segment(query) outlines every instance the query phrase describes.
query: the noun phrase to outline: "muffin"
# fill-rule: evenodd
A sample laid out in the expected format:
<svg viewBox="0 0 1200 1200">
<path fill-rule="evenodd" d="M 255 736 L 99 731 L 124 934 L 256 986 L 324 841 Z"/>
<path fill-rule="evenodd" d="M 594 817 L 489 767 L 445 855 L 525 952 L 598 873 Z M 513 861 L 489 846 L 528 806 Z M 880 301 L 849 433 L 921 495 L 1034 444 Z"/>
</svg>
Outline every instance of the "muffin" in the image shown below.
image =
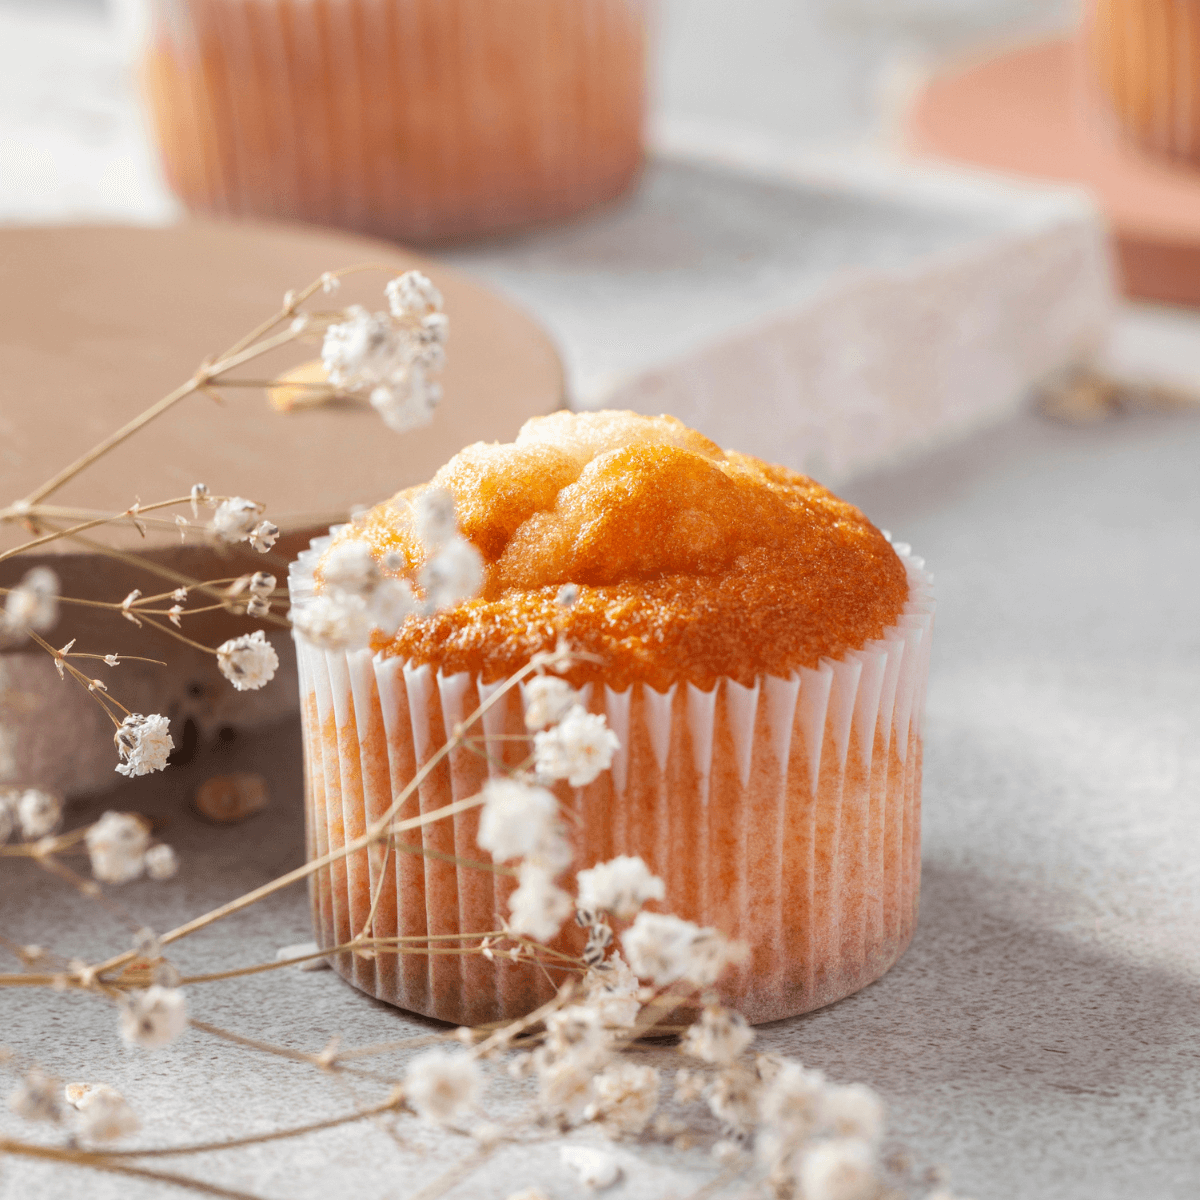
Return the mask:
<svg viewBox="0 0 1200 1200">
<path fill-rule="evenodd" d="M 1200 163 L 1200 16 L 1195 5 L 1174 0 L 1094 0 L 1084 36 L 1085 52 L 1092 78 L 1122 132 L 1145 151 L 1191 164 Z"/>
<path fill-rule="evenodd" d="M 568 216 L 622 193 L 635 178 L 641 165 L 646 51 L 646 0 L 212 0 L 152 0 L 153 20 L 143 62 L 143 84 L 167 179 L 178 196 L 195 212 L 294 219 L 343 227 L 401 240 L 426 242 L 474 236 Z"/>
<path fill-rule="evenodd" d="M 513 444 L 474 444 L 456 455 L 431 481 L 453 495 L 460 532 L 483 556 L 483 587 L 476 597 L 433 615 L 408 617 L 393 636 L 353 652 L 319 650 L 297 635 L 307 761 L 309 854 L 322 855 L 362 833 L 470 712 L 534 655 L 565 640 L 579 655 L 565 675 L 621 740 L 611 770 L 581 789 L 558 785 L 578 869 L 624 854 L 640 856 L 666 883 L 665 910 L 744 942 L 749 954 L 718 983 L 722 998 L 757 1023 L 804 1012 L 849 994 L 881 976 L 905 950 L 914 929 L 919 887 L 921 719 L 933 607 L 930 580 L 906 546 L 894 546 L 855 509 L 803 475 L 720 447 L 668 416 L 563 412 L 527 421 Z M 446 854 L 479 861 L 477 808 L 414 831 L 422 853 L 398 853 L 385 866 L 362 851 L 316 874 L 311 888 L 314 923 L 322 947 L 344 944 L 368 920 L 373 886 L 380 886 L 375 935 L 417 938 L 496 929 L 513 887 L 512 877 L 448 863 Z M 380 999 L 444 1020 L 474 1024 L 522 1014 L 547 998 L 553 986 L 538 968 L 462 955 L 341 955 L 333 956 L 338 971 Z M 423 558 L 410 518 L 418 488 L 405 491 L 317 542 L 292 568 L 293 605 L 303 609 L 321 585 L 322 556 L 346 540 L 361 543 L 392 570 L 413 579 Z M 476 795 L 489 776 L 527 756 L 521 698 L 513 689 L 483 717 L 493 758 L 457 749 L 425 778 L 404 817 Z M 578 598 L 565 608 L 559 592 L 568 583 Z"/>
</svg>

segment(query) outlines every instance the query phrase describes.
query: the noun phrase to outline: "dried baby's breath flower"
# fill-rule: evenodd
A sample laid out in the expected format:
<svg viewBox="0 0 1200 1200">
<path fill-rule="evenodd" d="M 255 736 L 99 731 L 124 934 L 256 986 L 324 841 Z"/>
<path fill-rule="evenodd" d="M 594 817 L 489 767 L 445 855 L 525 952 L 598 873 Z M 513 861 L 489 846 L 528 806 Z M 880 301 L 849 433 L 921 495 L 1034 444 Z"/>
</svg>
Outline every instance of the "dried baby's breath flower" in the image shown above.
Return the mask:
<svg viewBox="0 0 1200 1200">
<path fill-rule="evenodd" d="M 457 534 L 458 529 L 454 496 L 448 488 L 428 486 L 421 491 L 412 503 L 414 533 L 423 546 L 430 552 L 438 551 Z"/>
<path fill-rule="evenodd" d="M 74 1085 L 92 1088 L 75 1104 L 81 1115 L 81 1133 L 87 1140 L 95 1142 L 114 1140 L 137 1131 L 140 1126 L 137 1116 L 119 1092 L 106 1085 Z"/>
<path fill-rule="evenodd" d="M 478 845 L 491 852 L 496 861 L 524 858 L 536 859 L 546 866 L 560 870 L 570 862 L 570 850 L 563 838 L 559 821 L 559 808 L 557 798 L 546 789 L 509 778 L 494 778 L 486 781 L 482 791 L 484 802 L 477 837 Z"/>
<path fill-rule="evenodd" d="M 657 1107 L 659 1090 L 659 1072 L 654 1068 L 627 1062 L 618 1062 L 597 1075 L 593 1081 L 593 1100 L 584 1113 L 587 1119 L 600 1121 L 615 1133 L 634 1136 L 642 1132 Z"/>
<path fill-rule="evenodd" d="M 818 1070 L 810 1070 L 793 1061 L 784 1061 L 763 1091 L 760 1102 L 762 1119 L 769 1126 L 775 1128 L 796 1139 L 809 1137 L 818 1127 L 826 1084 L 823 1073 Z"/>
<path fill-rule="evenodd" d="M 588 937 L 582 957 L 586 965 L 590 968 L 595 968 L 602 964 L 608 948 L 611 944 L 613 935 L 611 927 L 606 924 L 591 922 L 588 928 Z M 580 918 L 580 911 L 577 907 L 576 914 L 577 923 Z"/>
<path fill-rule="evenodd" d="M 662 879 L 654 875 L 640 857 L 622 855 L 577 873 L 579 903 L 585 907 L 607 911 L 624 920 L 631 919 L 647 900 L 663 900 L 665 896 L 665 885 Z"/>
<path fill-rule="evenodd" d="M 131 992 L 121 999 L 120 1030 L 122 1038 L 128 1043 L 148 1048 L 155 1048 L 166 1045 L 183 1033 L 187 1026 L 186 1000 L 181 990 L 154 985 L 145 990 Z"/>
<path fill-rule="evenodd" d="M 104 656 L 104 662 L 108 665 L 113 667 L 118 666 L 121 660 L 118 655 L 113 653 Z"/>
<path fill-rule="evenodd" d="M 351 306 L 346 312 L 347 321 L 328 327 L 322 347 L 322 358 L 330 382 L 342 393 L 366 395 L 389 427 L 401 432 L 427 424 L 441 396 L 441 386 L 428 378 L 428 371 L 439 366 L 440 343 L 431 343 L 405 325 L 397 325 L 387 313 L 370 313 L 358 306 Z"/>
<path fill-rule="evenodd" d="M 632 970 L 641 978 L 648 979 L 661 986 L 683 979 L 701 987 L 713 984 L 725 966 L 744 957 L 744 947 L 727 939 L 715 929 L 701 927 L 672 915 L 643 912 L 639 913 L 632 926 L 621 937 Z"/>
<path fill-rule="evenodd" d="M 169 732 L 169 721 L 165 716 L 158 714 L 145 715 L 134 713 L 126 716 L 113 738 L 122 760 L 114 769 L 119 773 L 132 777 L 148 774 L 165 768 L 174 744 Z"/>
<path fill-rule="evenodd" d="M 429 378 L 426 372 L 431 369 L 422 362 L 413 362 L 401 376 L 371 389 L 371 406 L 383 419 L 384 425 L 398 433 L 405 433 L 429 424 L 433 417 L 433 411 L 442 399 L 442 385 Z"/>
<path fill-rule="evenodd" d="M 295 606 L 289 615 L 293 625 L 307 641 L 316 646 L 327 649 L 352 649 L 364 646 L 369 642 L 374 623 L 367 600 L 361 596 L 335 591 L 329 591 L 316 596 L 302 606 Z"/>
<path fill-rule="evenodd" d="M 260 618 L 269 614 L 271 606 L 270 601 L 260 596 L 252 595 L 248 601 L 246 607 L 246 612 L 248 616 Z"/>
<path fill-rule="evenodd" d="M 241 497 L 232 497 L 221 502 L 217 507 L 212 518 L 211 529 L 218 537 L 227 542 L 234 543 L 248 540 L 263 512 L 263 504 Z"/>
<path fill-rule="evenodd" d="M 382 579 L 372 592 L 369 601 L 369 617 L 374 627 L 387 637 L 393 636 L 405 619 L 420 609 L 410 584 L 406 580 Z"/>
<path fill-rule="evenodd" d="M 443 297 L 431 280 L 420 271 L 410 270 L 388 282 L 385 289 L 392 315 L 400 319 L 423 316 L 432 312 L 440 311 L 443 305 Z"/>
<path fill-rule="evenodd" d="M 18 636 L 25 635 L 31 632 L 44 633 L 52 629 L 58 618 L 59 579 L 55 572 L 45 567 L 35 567 L 28 571 L 17 585 L 7 595 L 0 625 L 0 630 Z"/>
<path fill-rule="evenodd" d="M 547 1057 L 536 1062 L 538 1081 L 538 1108 L 544 1116 L 557 1120 L 560 1125 L 569 1126 L 580 1121 L 592 1099 L 592 1083 L 595 1073 L 594 1068 L 582 1055 L 568 1054 L 561 1056 Z"/>
<path fill-rule="evenodd" d="M 555 885 L 553 871 L 534 861 L 524 861 L 518 868 L 519 887 L 510 895 L 511 927 L 515 932 L 526 934 L 542 942 L 550 941 L 558 932 L 573 910 L 574 903 L 570 895 Z"/>
<path fill-rule="evenodd" d="M 177 603 L 185 603 L 188 597 L 188 589 L 182 586 L 175 589 L 171 595 L 172 600 Z"/>
<path fill-rule="evenodd" d="M 572 787 L 584 786 L 595 780 L 601 772 L 608 769 L 621 742 L 607 726 L 603 714 L 591 714 L 579 704 L 573 706 L 555 727 L 535 735 L 535 758 L 537 775 L 548 780 L 566 779 Z"/>
<path fill-rule="evenodd" d="M 370 593 L 379 581 L 380 573 L 369 546 L 362 542 L 347 541 L 331 548 L 322 565 L 322 576 L 326 586 L 341 592 L 364 596 Z"/>
<path fill-rule="evenodd" d="M 525 712 L 524 716 L 526 728 L 532 731 L 539 730 L 560 720 L 572 706 L 578 703 L 579 695 L 566 681 L 555 676 L 535 675 L 525 684 L 524 695 Z"/>
<path fill-rule="evenodd" d="M 260 571 L 254 573 L 249 580 L 248 587 L 252 594 L 259 596 L 269 596 L 275 591 L 277 584 L 276 577 L 269 573 Z"/>
<path fill-rule="evenodd" d="M 449 334 L 449 319 L 442 313 L 432 313 L 422 319 L 417 335 L 419 346 L 418 361 L 428 371 L 439 371 L 444 368 L 446 359 L 445 349 Z"/>
<path fill-rule="evenodd" d="M 426 595 L 426 606 L 429 611 L 436 611 L 453 606 L 476 595 L 483 584 L 483 559 L 478 550 L 466 539 L 455 535 L 424 565 L 418 577 L 418 583 Z"/>
<path fill-rule="evenodd" d="M 596 1012 L 601 1023 L 605 1028 L 620 1030 L 635 1026 L 641 1006 L 638 980 L 619 953 L 614 953 L 601 969 L 593 968 L 585 976 L 583 985 L 586 1004 Z"/>
<path fill-rule="evenodd" d="M 404 1096 L 423 1119 L 442 1124 L 452 1122 L 473 1108 L 482 1093 L 485 1078 L 477 1061 L 466 1053 L 452 1053 L 440 1050 L 431 1050 L 419 1056 L 409 1064 L 405 1075 Z"/>
<path fill-rule="evenodd" d="M 704 1095 L 712 1113 L 732 1132 L 744 1137 L 754 1126 L 758 1117 L 758 1096 L 759 1084 L 754 1074 L 739 1066 L 735 1066 L 721 1070 Z"/>
<path fill-rule="evenodd" d="M 800 1160 L 798 1175 L 805 1200 L 873 1200 L 880 1195 L 882 1189 L 875 1172 L 872 1152 L 868 1144 L 858 1139 L 841 1138 L 818 1142 L 804 1152 Z"/>
<path fill-rule="evenodd" d="M 190 491 L 190 501 L 194 519 L 198 519 L 199 515 L 199 509 L 201 504 L 208 505 L 211 503 L 207 486 L 201 482 L 193 485 Z"/>
<path fill-rule="evenodd" d="M 699 1020 L 689 1027 L 680 1046 L 683 1052 L 707 1062 L 722 1065 L 731 1065 L 753 1041 L 755 1034 L 740 1013 L 719 1006 L 711 1005 L 705 1008 Z"/>
<path fill-rule="evenodd" d="M 64 1099 L 72 1108 L 79 1110 L 98 1092 L 111 1092 L 118 1095 L 115 1090 L 108 1085 L 101 1083 L 75 1082 L 66 1085 L 63 1090 Z"/>
<path fill-rule="evenodd" d="M 220 671 L 239 691 L 260 689 L 273 678 L 279 664 L 278 654 L 261 629 L 229 640 L 217 648 L 217 660 Z"/>
<path fill-rule="evenodd" d="M 616 1183 L 620 1177 L 621 1170 L 614 1156 L 608 1152 L 587 1146 L 569 1145 L 560 1148 L 560 1159 L 575 1171 L 581 1184 L 589 1190 L 604 1190 Z"/>
<path fill-rule="evenodd" d="M 153 880 L 161 882 L 170 879 L 177 873 L 179 864 L 177 855 L 172 847 L 163 842 L 150 848 L 145 854 L 145 867 L 147 875 Z"/>
<path fill-rule="evenodd" d="M 58 1098 L 60 1089 L 57 1083 L 38 1068 L 32 1068 L 9 1097 L 8 1102 L 9 1108 L 20 1117 L 29 1120 L 60 1121 L 61 1115 Z"/>
<path fill-rule="evenodd" d="M 279 527 L 267 520 L 263 520 L 257 524 L 247 537 L 253 549 L 260 553 L 266 553 L 274 546 L 280 534 Z"/>
<path fill-rule="evenodd" d="M 341 281 L 339 277 L 331 272 L 327 271 L 322 273 L 320 280 L 322 292 L 328 295 L 334 294 L 341 287 Z"/>
<path fill-rule="evenodd" d="M 55 795 L 41 789 L 29 788 L 22 792 L 17 801 L 16 814 L 23 838 L 27 840 L 36 840 L 49 834 L 56 828 L 62 818 L 62 800 Z"/>
<path fill-rule="evenodd" d="M 125 883 L 137 878 L 143 873 L 149 841 L 149 829 L 146 822 L 136 814 L 108 811 L 88 829 L 85 839 L 93 874 L 99 880 L 115 884 Z"/>
<path fill-rule="evenodd" d="M 182 627 L 181 616 L 184 610 L 181 605 L 175 603 L 168 611 L 168 620 L 177 627 Z"/>
<path fill-rule="evenodd" d="M 823 1128 L 837 1137 L 858 1139 L 874 1146 L 883 1134 L 885 1119 L 885 1109 L 881 1098 L 870 1088 L 861 1084 L 829 1085 L 822 1092 L 819 1105 L 819 1121 Z"/>
</svg>

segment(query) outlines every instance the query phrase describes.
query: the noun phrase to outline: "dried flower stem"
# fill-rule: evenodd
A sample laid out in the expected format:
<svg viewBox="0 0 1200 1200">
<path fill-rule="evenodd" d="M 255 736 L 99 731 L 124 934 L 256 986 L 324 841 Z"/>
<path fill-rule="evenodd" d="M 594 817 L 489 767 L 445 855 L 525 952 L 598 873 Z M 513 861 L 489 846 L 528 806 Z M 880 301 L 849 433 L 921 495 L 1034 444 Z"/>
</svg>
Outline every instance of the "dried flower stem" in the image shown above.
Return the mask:
<svg viewBox="0 0 1200 1200">
<path fill-rule="evenodd" d="M 385 1101 L 339 1117 L 331 1118 L 268 1133 L 227 1140 L 173 1147 L 108 1151 L 105 1156 L 110 1159 L 163 1157 L 206 1153 L 288 1139 L 356 1122 L 401 1108 L 403 1104 L 402 1098 L 393 1096 Z"/>
<path fill-rule="evenodd" d="M 214 1196 L 223 1197 L 227 1200 L 264 1200 L 261 1196 L 243 1191 L 225 1188 L 186 1176 L 118 1163 L 109 1154 L 37 1145 L 0 1137 L 0 1153 L 73 1165 L 164 1183 Z"/>
</svg>

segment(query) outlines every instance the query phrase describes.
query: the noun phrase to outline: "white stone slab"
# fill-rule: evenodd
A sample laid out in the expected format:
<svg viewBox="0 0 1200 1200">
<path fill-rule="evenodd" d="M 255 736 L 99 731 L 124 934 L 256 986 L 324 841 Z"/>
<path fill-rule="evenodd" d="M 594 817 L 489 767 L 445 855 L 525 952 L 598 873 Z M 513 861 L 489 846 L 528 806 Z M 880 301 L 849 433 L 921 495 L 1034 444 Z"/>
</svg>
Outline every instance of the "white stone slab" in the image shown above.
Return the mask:
<svg viewBox="0 0 1200 1200">
<path fill-rule="evenodd" d="M 668 411 L 721 443 L 802 469 L 831 482 L 970 431 L 1021 408 L 1033 384 L 1065 366 L 1091 357 L 1107 336 L 1114 303 L 1105 232 L 1091 201 L 1074 191 L 1019 188 L 964 174 L 919 172 L 876 160 L 866 167 L 827 156 L 766 166 L 764 156 L 728 155 L 692 142 L 689 157 L 660 157 L 650 163 L 639 191 L 629 200 L 570 226 L 447 253 L 445 258 L 522 301 L 558 339 L 576 408 L 627 407 L 650 413 Z"/>
</svg>

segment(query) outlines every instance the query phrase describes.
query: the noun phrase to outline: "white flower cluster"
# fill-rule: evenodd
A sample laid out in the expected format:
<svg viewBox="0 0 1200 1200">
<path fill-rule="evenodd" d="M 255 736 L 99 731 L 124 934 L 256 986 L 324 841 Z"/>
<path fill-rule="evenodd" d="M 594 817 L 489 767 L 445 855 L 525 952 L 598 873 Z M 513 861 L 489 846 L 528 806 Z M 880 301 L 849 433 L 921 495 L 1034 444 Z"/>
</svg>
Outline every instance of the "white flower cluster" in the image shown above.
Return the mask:
<svg viewBox="0 0 1200 1200">
<path fill-rule="evenodd" d="M 804 1196 L 813 1200 L 872 1200 L 884 1192 L 877 1165 L 877 1149 L 884 1130 L 884 1109 L 881 1100 L 871 1089 L 859 1084 L 845 1086 L 828 1084 L 820 1071 L 807 1070 L 794 1061 L 766 1061 L 764 1085 L 758 1094 L 758 1132 L 755 1142 L 756 1154 L 769 1182 L 777 1191 L 801 1189 Z"/>
<path fill-rule="evenodd" d="M 582 787 L 592 782 L 611 765 L 612 759 L 620 744 L 618 738 L 607 726 L 604 715 L 589 713 L 581 704 L 574 704 L 552 728 L 536 733 L 534 737 L 535 768 L 538 776 L 547 781 L 564 779 L 573 787 Z"/>
<path fill-rule="evenodd" d="M 0 615 L 0 633 L 23 637 L 31 632 L 46 633 L 57 623 L 58 609 L 59 579 L 55 572 L 45 567 L 35 567 L 28 571 L 17 585 L 9 591 Z"/>
<path fill-rule="evenodd" d="M 476 595 L 483 585 L 484 573 L 483 559 L 478 550 L 458 532 L 454 498 L 448 489 L 430 486 L 423 489 L 412 503 L 413 530 L 429 554 L 416 580 L 424 593 L 423 613 L 430 614 L 457 604 Z"/>
<path fill-rule="evenodd" d="M 333 548 L 324 561 L 324 590 L 309 602 L 293 610 L 291 617 L 294 626 L 310 643 L 330 649 L 354 649 L 367 645 L 374 630 L 391 637 L 406 617 L 419 609 L 409 583 L 382 575 L 368 545 L 362 542 L 346 541 Z"/>
<path fill-rule="evenodd" d="M 330 382 L 344 395 L 365 395 L 389 427 L 400 433 L 428 424 L 442 395 L 441 384 L 430 377 L 443 369 L 449 321 L 441 311 L 442 297 L 430 280 L 418 271 L 410 271 L 389 282 L 386 289 L 391 311 L 372 313 L 357 305 L 345 309 L 345 320 L 327 328 L 321 355 Z"/>
<path fill-rule="evenodd" d="M 754 1033 L 740 1013 L 714 1005 L 705 1006 L 700 1019 L 689 1027 L 681 1043 L 683 1052 L 706 1062 L 726 1066 L 732 1065 L 754 1039 Z"/>
<path fill-rule="evenodd" d="M 175 746 L 169 732 L 169 721 L 165 716 L 158 714 L 145 715 L 133 713 L 126 716 L 114 736 L 114 741 L 122 761 L 114 768 L 117 772 L 130 777 L 140 776 L 165 769 L 169 755 Z"/>
<path fill-rule="evenodd" d="M 731 942 L 713 928 L 703 928 L 673 915 L 641 912 L 621 938 L 631 969 L 640 977 L 662 987 L 681 980 L 699 987 L 711 987 L 727 965 L 738 962 L 744 957 L 745 949 L 740 943 Z"/>
<path fill-rule="evenodd" d="M 180 989 L 164 987 L 156 984 L 147 989 L 130 992 L 120 1000 L 120 1034 L 127 1043 L 147 1048 L 156 1048 L 169 1044 L 184 1032 L 188 1022 L 185 996 Z"/>
<path fill-rule="evenodd" d="M 138 878 L 144 873 L 159 881 L 171 878 L 179 867 L 174 850 L 166 844 L 150 845 L 150 831 L 147 822 L 137 814 L 108 811 L 88 829 L 85 840 L 94 877 L 101 881 L 116 884 L 124 883 Z"/>
<path fill-rule="evenodd" d="M 524 716 L 526 727 L 530 732 L 540 730 L 559 721 L 573 707 L 579 703 L 579 695 L 568 682 L 556 676 L 540 674 L 533 677 L 525 684 L 523 695 L 525 709 Z"/>
<path fill-rule="evenodd" d="M 262 519 L 263 504 L 241 497 L 231 497 L 217 504 L 210 527 L 213 533 L 221 540 L 230 543 L 248 541 L 257 552 L 264 553 L 273 547 L 279 536 L 279 529 L 272 522 Z M 211 504 L 203 484 L 192 487 L 193 505 L 202 501 Z"/>
<path fill-rule="evenodd" d="M 85 1139 L 95 1142 L 113 1140 L 137 1131 L 141 1125 L 133 1110 L 117 1090 L 108 1085 L 101 1084 L 74 1084 L 66 1086 L 65 1093 L 69 1102 L 80 1114 L 81 1133 Z"/>
<path fill-rule="evenodd" d="M 585 1003 L 596 1011 L 604 1028 L 621 1031 L 630 1029 L 636 1024 L 641 1007 L 639 982 L 618 951 L 610 956 L 601 968 L 594 967 L 587 972 L 583 985 Z"/>
<path fill-rule="evenodd" d="M 429 555 L 416 580 L 425 595 L 418 599 L 408 581 L 384 575 L 366 542 L 346 541 L 332 548 L 322 564 L 324 591 L 292 612 L 292 623 L 309 642 L 329 649 L 351 649 L 366 646 L 375 630 L 391 638 L 407 616 L 418 613 L 428 615 L 474 596 L 483 584 L 483 560 L 478 550 L 458 533 L 452 496 L 444 488 L 425 488 L 412 505 L 413 528 Z M 385 558 L 385 567 L 394 565 Z"/>
<path fill-rule="evenodd" d="M 489 779 L 483 789 L 484 804 L 477 836 L 478 844 L 499 861 L 522 859 L 518 869 L 519 886 L 510 898 L 511 930 L 546 942 L 554 937 L 573 910 L 574 903 L 570 895 L 556 885 L 555 878 L 571 861 L 572 854 L 563 834 L 556 797 L 544 788 L 513 778 Z"/>
<path fill-rule="evenodd" d="M 58 1084 L 38 1068 L 32 1068 L 8 1098 L 8 1104 L 11 1111 L 26 1120 L 41 1120 L 57 1122 L 61 1119 Z"/>
<path fill-rule="evenodd" d="M 37 788 L 22 789 L 0 786 L 0 844 L 6 842 L 18 830 L 22 838 L 29 841 L 36 840 L 52 833 L 62 819 L 62 802 L 57 796 Z"/>
<path fill-rule="evenodd" d="M 456 1053 L 435 1049 L 418 1056 L 407 1067 L 404 1084 L 404 1098 L 423 1119 L 438 1124 L 449 1124 L 467 1114 L 478 1102 L 483 1090 L 484 1075 L 477 1061 L 467 1053 Z"/>
<path fill-rule="evenodd" d="M 581 908 L 605 911 L 625 920 L 632 918 L 647 900 L 662 901 L 665 897 L 665 884 L 661 878 L 654 876 L 641 858 L 623 855 L 589 869 L 578 872 L 578 902 Z"/>
<path fill-rule="evenodd" d="M 278 654 L 261 629 L 252 633 L 229 639 L 216 649 L 219 670 L 239 691 L 256 690 L 262 687 L 272 679 L 279 665 Z"/>
</svg>

